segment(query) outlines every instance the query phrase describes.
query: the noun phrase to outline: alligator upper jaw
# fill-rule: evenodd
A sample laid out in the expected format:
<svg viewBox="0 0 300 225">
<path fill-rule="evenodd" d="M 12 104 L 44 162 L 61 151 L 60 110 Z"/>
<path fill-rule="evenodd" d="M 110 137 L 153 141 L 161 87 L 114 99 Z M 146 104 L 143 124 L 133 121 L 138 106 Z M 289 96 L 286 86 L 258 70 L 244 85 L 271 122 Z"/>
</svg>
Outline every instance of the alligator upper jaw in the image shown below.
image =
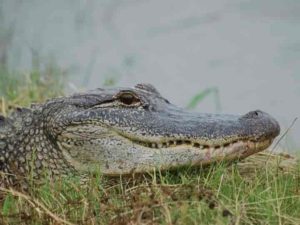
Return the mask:
<svg viewBox="0 0 300 225">
<path fill-rule="evenodd" d="M 150 148 L 162 148 L 177 145 L 192 145 L 192 147 L 218 146 L 222 147 L 240 140 L 247 141 L 258 142 L 266 140 L 272 140 L 279 134 L 280 130 L 278 122 L 268 114 L 258 110 L 250 112 L 244 115 L 227 115 L 191 113 L 174 106 L 166 106 L 165 110 L 161 111 L 141 112 L 137 111 L 133 113 L 128 113 L 116 122 L 108 120 L 107 127 L 118 134 L 132 141 Z M 105 112 L 113 118 L 121 117 L 116 109 Z"/>
</svg>

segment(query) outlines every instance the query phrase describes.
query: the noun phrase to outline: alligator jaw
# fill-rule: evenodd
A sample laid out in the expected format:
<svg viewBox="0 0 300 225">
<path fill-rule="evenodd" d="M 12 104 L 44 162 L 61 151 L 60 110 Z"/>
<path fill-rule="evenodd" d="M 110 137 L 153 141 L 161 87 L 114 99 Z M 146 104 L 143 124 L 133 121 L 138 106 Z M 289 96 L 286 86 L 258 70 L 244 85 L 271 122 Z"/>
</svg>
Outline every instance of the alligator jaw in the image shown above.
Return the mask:
<svg viewBox="0 0 300 225">
<path fill-rule="evenodd" d="M 60 137 L 58 143 L 67 161 L 79 171 L 91 171 L 100 170 L 104 175 L 115 176 L 136 173 L 143 173 L 159 169 L 160 170 L 174 169 L 183 166 L 202 166 L 223 161 L 225 162 L 244 158 L 255 153 L 263 150 L 270 146 L 275 137 L 264 138 L 259 140 L 247 139 L 228 138 L 227 141 L 223 140 L 211 140 L 208 142 L 201 139 L 194 139 L 190 140 L 186 139 L 160 139 L 160 141 L 145 141 L 136 137 L 121 134 L 110 129 L 99 126 L 100 125 L 89 125 L 84 129 L 92 133 L 86 134 L 85 132 L 78 134 L 72 132 L 79 129 L 75 127 L 71 127 Z M 89 141 L 81 142 L 87 137 L 89 137 Z"/>
<path fill-rule="evenodd" d="M 163 150 L 170 149 L 174 151 L 178 149 L 192 149 L 196 151 L 202 151 L 209 152 L 213 154 L 216 152 L 221 153 L 240 151 L 242 154 L 243 150 L 248 151 L 251 153 L 255 153 L 255 152 L 263 150 L 270 146 L 273 140 L 274 139 L 267 139 L 262 141 L 240 140 L 234 141 L 234 142 L 217 145 L 202 145 L 198 143 L 197 142 L 193 143 L 190 141 L 183 141 L 179 140 L 175 141 L 169 141 L 161 143 L 155 143 L 135 141 L 132 142 L 138 145 L 141 145 L 150 149 L 159 149 Z"/>
<path fill-rule="evenodd" d="M 226 143 L 223 145 L 202 145 L 188 141 L 179 141 L 181 140 L 158 143 L 149 143 L 133 141 L 134 145 L 140 152 L 135 152 L 136 158 L 140 159 L 140 162 L 136 162 L 134 168 L 126 170 L 126 162 L 124 165 L 122 161 L 118 161 L 123 165 L 118 168 L 114 167 L 107 167 L 102 171 L 104 174 L 114 176 L 122 174 L 142 173 L 146 171 L 152 171 L 156 169 L 162 170 L 175 169 L 181 166 L 203 166 L 212 164 L 218 162 L 229 162 L 235 160 L 240 160 L 258 152 L 262 151 L 269 147 L 272 144 L 273 138 L 259 141 L 243 140 L 237 140 L 230 143 Z M 147 151 L 149 158 L 145 157 Z M 154 163 L 153 159 L 155 159 L 157 163 Z M 118 169 L 122 167 L 122 171 Z"/>
</svg>

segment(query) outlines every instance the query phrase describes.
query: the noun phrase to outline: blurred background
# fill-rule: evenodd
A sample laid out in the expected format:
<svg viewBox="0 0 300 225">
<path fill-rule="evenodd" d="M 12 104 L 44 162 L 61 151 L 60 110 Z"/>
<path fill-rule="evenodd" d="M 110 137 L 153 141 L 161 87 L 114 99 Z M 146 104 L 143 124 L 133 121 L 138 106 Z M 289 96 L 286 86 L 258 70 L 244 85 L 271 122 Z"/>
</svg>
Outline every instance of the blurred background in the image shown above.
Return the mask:
<svg viewBox="0 0 300 225">
<path fill-rule="evenodd" d="M 48 1 L 30 0 L 0 0 L 0 90 L 2 113 L 6 114 L 9 108 L 19 104 L 24 105 L 60 94 L 106 86 L 132 86 L 141 82 L 152 83 L 167 98 L 174 104 L 201 112 L 244 114 L 251 110 L 260 109 L 270 113 L 280 121 L 283 133 L 300 114 L 300 0 L 221 0 L 215 1 L 193 0 L 55 0 Z M 300 118 L 280 143 L 283 148 L 293 151 L 300 149 Z"/>
</svg>

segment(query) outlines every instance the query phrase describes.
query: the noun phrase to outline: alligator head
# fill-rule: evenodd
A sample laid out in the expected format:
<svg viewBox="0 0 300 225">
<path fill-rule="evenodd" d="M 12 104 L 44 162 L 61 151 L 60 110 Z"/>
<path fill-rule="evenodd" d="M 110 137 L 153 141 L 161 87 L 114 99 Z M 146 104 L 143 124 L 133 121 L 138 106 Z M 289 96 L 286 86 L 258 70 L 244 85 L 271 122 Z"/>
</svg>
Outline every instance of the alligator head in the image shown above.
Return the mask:
<svg viewBox="0 0 300 225">
<path fill-rule="evenodd" d="M 167 169 L 184 165 L 203 165 L 223 160 L 241 159 L 267 148 L 278 134 L 280 129 L 278 123 L 268 114 L 258 110 L 250 112 L 241 116 L 192 113 L 173 105 L 159 94 L 153 86 L 146 84 L 140 84 L 132 88 L 97 89 L 89 92 L 77 94 L 67 98 L 55 99 L 45 105 L 46 117 L 50 121 L 47 126 L 52 138 L 57 144 L 67 161 L 79 171 L 99 168 L 105 174 L 115 175 L 149 171 L 154 168 L 161 169 Z"/>
<path fill-rule="evenodd" d="M 100 169 L 103 174 L 114 175 L 145 172 L 154 169 L 167 169 L 187 165 L 203 165 L 224 160 L 241 159 L 267 148 L 279 133 L 280 129 L 278 123 L 268 114 L 258 110 L 240 116 L 234 115 L 205 114 L 189 112 L 173 105 L 159 94 L 153 86 L 146 84 L 139 84 L 132 88 L 98 89 L 65 97 L 57 98 L 25 110 L 18 110 L 11 119 L 5 119 L 2 126 L 14 131 L 18 135 L 11 138 L 8 142 L 3 139 L 0 161 L 3 169 L 8 164 L 11 172 L 11 166 L 24 172 L 30 169 L 24 165 L 33 158 L 33 149 L 36 155 L 33 164 L 37 169 L 46 168 L 57 174 L 70 168 L 81 172 Z"/>
</svg>

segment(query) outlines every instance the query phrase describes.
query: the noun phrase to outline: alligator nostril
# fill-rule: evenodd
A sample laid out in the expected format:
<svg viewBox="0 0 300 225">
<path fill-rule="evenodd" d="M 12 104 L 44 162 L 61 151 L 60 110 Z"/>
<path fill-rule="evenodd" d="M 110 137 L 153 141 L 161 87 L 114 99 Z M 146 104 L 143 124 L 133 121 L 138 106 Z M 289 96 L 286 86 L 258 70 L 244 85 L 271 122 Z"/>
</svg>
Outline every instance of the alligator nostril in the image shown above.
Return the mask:
<svg viewBox="0 0 300 225">
<path fill-rule="evenodd" d="M 254 110 L 256 111 L 251 111 L 249 112 L 243 116 L 241 117 L 244 118 L 249 119 L 253 119 L 261 117 L 263 114 L 264 113 L 260 110 Z"/>
<path fill-rule="evenodd" d="M 254 116 L 262 116 L 263 114 L 264 113 L 260 110 L 256 110 L 252 112 L 256 115 Z"/>
<path fill-rule="evenodd" d="M 258 110 L 254 110 L 256 111 L 251 111 L 250 114 L 251 115 L 254 117 L 257 117 L 261 115 L 262 113 L 262 111 Z"/>
</svg>

